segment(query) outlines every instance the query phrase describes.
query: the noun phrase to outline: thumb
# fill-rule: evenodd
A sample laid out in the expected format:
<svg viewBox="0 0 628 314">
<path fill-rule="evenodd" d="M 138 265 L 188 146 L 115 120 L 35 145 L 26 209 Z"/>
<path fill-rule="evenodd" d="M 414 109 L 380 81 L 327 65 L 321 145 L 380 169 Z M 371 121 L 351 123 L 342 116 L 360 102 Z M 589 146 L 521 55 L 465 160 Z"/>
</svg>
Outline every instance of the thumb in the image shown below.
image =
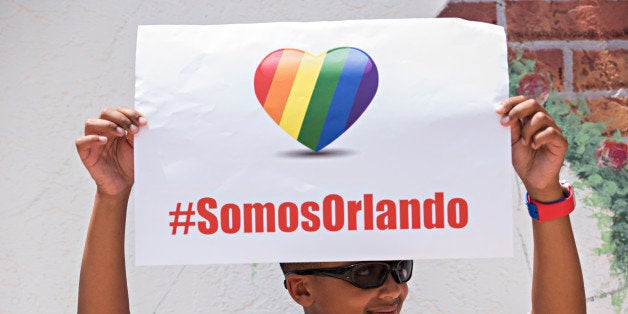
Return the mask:
<svg viewBox="0 0 628 314">
<path fill-rule="evenodd" d="M 511 145 L 513 145 L 518 141 L 521 139 L 522 131 L 522 123 L 521 121 L 517 119 L 516 121 L 507 121 L 507 123 L 510 123 L 511 137 Z"/>
<path fill-rule="evenodd" d="M 142 117 L 144 116 L 139 116 L 138 121 L 139 128 L 138 128 L 133 132 L 127 132 L 127 143 L 132 147 L 130 148 L 134 148 L 134 139 L 135 135 L 139 133 L 141 130 L 147 126 L 147 123 L 146 118 Z"/>
<path fill-rule="evenodd" d="M 129 144 L 131 148 L 134 148 L 134 136 L 131 132 L 127 133 L 126 139 L 128 144 Z"/>
</svg>

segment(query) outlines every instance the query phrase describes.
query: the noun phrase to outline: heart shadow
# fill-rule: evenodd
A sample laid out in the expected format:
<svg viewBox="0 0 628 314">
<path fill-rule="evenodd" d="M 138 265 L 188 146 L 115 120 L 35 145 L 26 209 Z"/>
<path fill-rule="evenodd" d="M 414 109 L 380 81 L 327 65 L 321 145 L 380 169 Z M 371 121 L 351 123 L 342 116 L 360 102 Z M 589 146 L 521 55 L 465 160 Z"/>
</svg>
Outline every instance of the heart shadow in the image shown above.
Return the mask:
<svg viewBox="0 0 628 314">
<path fill-rule="evenodd" d="M 344 149 L 337 149 L 329 149 L 322 151 L 316 152 L 309 150 L 300 149 L 278 152 L 276 155 L 283 158 L 302 159 L 327 158 L 337 158 L 350 156 L 355 155 L 359 152 L 354 150 Z"/>
</svg>

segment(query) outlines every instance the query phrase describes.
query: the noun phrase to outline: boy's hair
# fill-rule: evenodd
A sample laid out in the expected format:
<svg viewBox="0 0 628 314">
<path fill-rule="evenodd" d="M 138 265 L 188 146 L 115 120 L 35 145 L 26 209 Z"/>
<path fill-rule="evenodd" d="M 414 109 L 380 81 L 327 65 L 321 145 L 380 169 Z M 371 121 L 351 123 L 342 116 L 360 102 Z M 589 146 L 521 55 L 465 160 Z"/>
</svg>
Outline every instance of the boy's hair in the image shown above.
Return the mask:
<svg viewBox="0 0 628 314">
<path fill-rule="evenodd" d="M 324 267 L 324 263 L 320 262 L 304 262 L 300 263 L 280 263 L 280 266 L 284 275 L 290 272 L 297 270 L 311 269 L 318 268 L 322 268 Z"/>
</svg>

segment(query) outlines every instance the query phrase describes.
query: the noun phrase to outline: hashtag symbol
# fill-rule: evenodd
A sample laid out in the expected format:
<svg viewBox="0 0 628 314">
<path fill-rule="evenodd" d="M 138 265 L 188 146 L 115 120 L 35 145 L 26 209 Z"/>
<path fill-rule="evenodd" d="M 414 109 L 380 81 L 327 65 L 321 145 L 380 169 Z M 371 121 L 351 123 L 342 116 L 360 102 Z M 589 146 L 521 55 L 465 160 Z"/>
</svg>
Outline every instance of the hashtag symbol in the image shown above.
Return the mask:
<svg viewBox="0 0 628 314">
<path fill-rule="evenodd" d="M 188 234 L 189 226 L 195 226 L 196 223 L 193 221 L 191 221 L 191 217 L 196 214 L 192 209 L 194 203 L 188 203 L 188 207 L 187 211 L 181 211 L 181 203 L 177 203 L 176 211 L 170 211 L 168 215 L 173 216 L 173 220 L 169 224 L 172 228 L 172 235 L 176 235 L 177 229 L 179 226 L 184 228 L 183 234 Z M 184 221 L 179 221 L 179 216 L 185 216 Z"/>
</svg>

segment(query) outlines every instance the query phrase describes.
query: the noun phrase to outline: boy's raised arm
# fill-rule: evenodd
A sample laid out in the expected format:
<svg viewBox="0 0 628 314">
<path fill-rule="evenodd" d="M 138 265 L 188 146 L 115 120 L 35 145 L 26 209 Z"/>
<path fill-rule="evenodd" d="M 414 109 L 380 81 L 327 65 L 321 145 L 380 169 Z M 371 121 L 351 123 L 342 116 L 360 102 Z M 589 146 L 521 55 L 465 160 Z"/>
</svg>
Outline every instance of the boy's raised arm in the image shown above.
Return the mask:
<svg viewBox="0 0 628 314">
<path fill-rule="evenodd" d="M 565 198 L 565 192 L 559 182 L 559 172 L 562 167 L 568 144 L 560 129 L 542 106 L 535 101 L 518 95 L 505 101 L 496 110 L 502 117 L 500 123 L 511 128 L 512 161 L 516 172 L 522 180 L 531 199 L 543 203 L 553 202 Z M 533 220 L 534 248 L 534 262 L 532 294 L 532 313 L 586 313 L 584 286 L 580 263 L 569 218 L 565 216 L 550 221 L 540 222 Z"/>
<path fill-rule="evenodd" d="M 85 125 L 85 135 L 76 140 L 77 151 L 84 165 L 90 173 L 97 186 L 97 190 L 86 239 L 79 282 L 78 313 L 122 313 L 129 312 L 129 307 L 125 266 L 124 241 L 127 204 L 133 182 L 133 137 L 146 122 L 145 118 L 137 111 L 128 108 L 104 109 L 98 119 L 88 119 Z"/>
</svg>

